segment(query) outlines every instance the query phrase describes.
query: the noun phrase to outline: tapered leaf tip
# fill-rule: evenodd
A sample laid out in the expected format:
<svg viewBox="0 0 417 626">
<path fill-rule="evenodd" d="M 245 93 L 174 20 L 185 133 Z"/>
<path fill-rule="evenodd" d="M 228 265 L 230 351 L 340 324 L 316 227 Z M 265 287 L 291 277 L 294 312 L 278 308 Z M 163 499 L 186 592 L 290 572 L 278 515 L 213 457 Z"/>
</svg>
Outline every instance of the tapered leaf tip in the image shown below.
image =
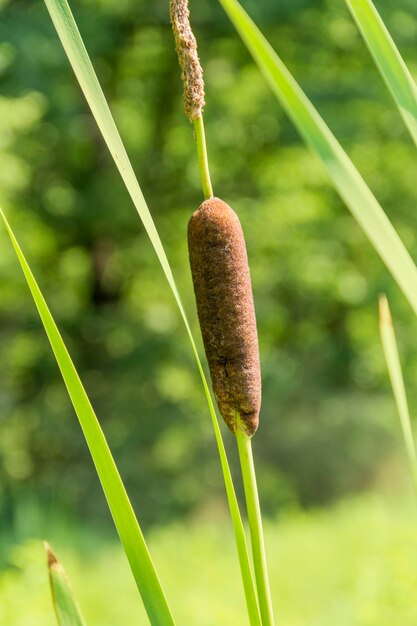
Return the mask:
<svg viewBox="0 0 417 626">
<path fill-rule="evenodd" d="M 9 235 L 11 238 L 12 242 L 14 242 L 15 238 L 13 233 L 12 232 L 8 221 L 4 212 L 0 206 L 0 216 L 2 219 Z"/>
<path fill-rule="evenodd" d="M 392 319 L 388 302 L 387 298 L 385 294 L 381 294 L 379 298 L 379 315 L 380 325 L 392 325 Z"/>
<path fill-rule="evenodd" d="M 48 542 L 44 541 L 44 548 L 46 553 L 48 566 L 49 569 L 58 569 L 58 568 L 62 569 L 57 558 Z"/>
</svg>

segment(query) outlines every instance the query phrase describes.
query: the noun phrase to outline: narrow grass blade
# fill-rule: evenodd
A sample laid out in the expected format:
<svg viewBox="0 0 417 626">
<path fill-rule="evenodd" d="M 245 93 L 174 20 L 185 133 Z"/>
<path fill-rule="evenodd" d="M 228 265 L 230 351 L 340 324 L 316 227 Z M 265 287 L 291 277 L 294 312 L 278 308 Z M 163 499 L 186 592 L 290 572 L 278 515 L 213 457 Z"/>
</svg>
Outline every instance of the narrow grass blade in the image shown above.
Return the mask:
<svg viewBox="0 0 417 626">
<path fill-rule="evenodd" d="M 325 123 L 266 39 L 236 0 L 219 0 L 278 99 L 306 142 L 321 159 L 336 189 L 391 273 L 417 315 L 417 268 L 404 245 L 383 210 L 357 170 Z"/>
<path fill-rule="evenodd" d="M 385 296 L 381 295 L 379 304 L 380 331 L 384 354 L 394 395 L 399 415 L 406 449 L 415 490 L 417 497 L 417 455 L 415 443 L 412 431 L 411 423 L 408 404 L 402 371 L 395 334 L 388 302 Z"/>
<path fill-rule="evenodd" d="M 111 512 L 152 626 L 175 626 L 174 622 L 142 533 L 102 430 L 72 361 L 42 294 L 9 224 L 0 208 L 0 213 L 31 292 L 49 340 L 89 448 Z"/>
<path fill-rule="evenodd" d="M 51 592 L 55 613 L 57 618 L 58 626 L 86 626 L 82 617 L 78 606 L 75 600 L 73 592 L 68 578 L 64 569 L 57 559 L 50 546 L 45 542 L 45 549 L 47 556 L 48 568 Z"/>
<path fill-rule="evenodd" d="M 236 541 L 246 598 L 252 626 L 259 626 L 260 622 L 243 525 L 234 488 L 233 482 L 214 406 L 189 323 L 176 286 L 168 260 L 158 233 L 137 180 L 120 136 L 69 6 L 66 0 L 44 0 L 59 37 L 89 106 L 142 221 L 160 262 L 181 314 L 193 351 L 206 396 L 216 438 Z"/>
<path fill-rule="evenodd" d="M 414 141 L 417 146 L 417 87 L 390 34 L 371 0 L 346 0 L 347 5 L 355 20 L 382 76 L 396 103 Z"/>
<path fill-rule="evenodd" d="M 162 244 L 130 162 L 122 141 L 83 42 L 70 8 L 66 0 L 44 0 L 62 44 L 93 115 L 138 212 L 158 257 L 175 297 L 179 299 L 171 269 Z"/>
</svg>

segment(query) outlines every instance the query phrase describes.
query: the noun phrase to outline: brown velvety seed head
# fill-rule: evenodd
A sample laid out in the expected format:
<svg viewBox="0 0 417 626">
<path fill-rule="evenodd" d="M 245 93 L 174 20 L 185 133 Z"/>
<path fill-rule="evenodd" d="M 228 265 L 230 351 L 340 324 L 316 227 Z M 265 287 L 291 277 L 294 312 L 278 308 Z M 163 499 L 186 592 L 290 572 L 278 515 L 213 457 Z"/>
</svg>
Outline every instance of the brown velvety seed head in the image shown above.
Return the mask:
<svg viewBox="0 0 417 626">
<path fill-rule="evenodd" d="M 243 232 L 237 215 L 226 203 L 217 198 L 210 198 L 203 203 L 190 219 L 188 226 L 188 246 L 199 320 L 206 354 L 210 370 L 214 392 L 221 415 L 232 432 L 236 432 L 239 422 L 250 436 L 257 430 L 261 400 L 261 381 L 257 330 L 250 275 Z"/>
</svg>

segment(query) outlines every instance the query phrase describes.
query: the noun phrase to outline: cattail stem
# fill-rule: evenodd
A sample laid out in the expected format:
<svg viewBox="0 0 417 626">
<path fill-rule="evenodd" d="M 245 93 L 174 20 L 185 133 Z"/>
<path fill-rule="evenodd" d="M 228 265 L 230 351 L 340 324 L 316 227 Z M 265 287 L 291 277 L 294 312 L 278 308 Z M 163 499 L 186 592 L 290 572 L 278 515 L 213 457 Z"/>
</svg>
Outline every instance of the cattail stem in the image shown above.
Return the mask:
<svg viewBox="0 0 417 626">
<path fill-rule="evenodd" d="M 199 167 L 204 197 L 206 200 L 213 197 L 213 191 L 210 176 L 206 142 L 203 117 L 201 114 L 193 120 Z"/>
<path fill-rule="evenodd" d="M 209 170 L 203 118 L 202 113 L 205 103 L 203 72 L 197 51 L 197 43 L 191 27 L 188 0 L 170 0 L 170 16 L 179 62 L 182 72 L 182 78 L 184 86 L 184 108 L 187 116 L 194 126 L 195 136 L 201 180 L 205 199 L 210 199 L 213 195 Z"/>
<path fill-rule="evenodd" d="M 250 530 L 255 577 L 256 581 L 262 624 L 264 626 L 274 626 L 274 618 L 269 583 L 263 533 L 261 513 L 251 444 L 251 439 L 241 427 L 236 430 L 236 435 L 244 487 Z"/>
</svg>

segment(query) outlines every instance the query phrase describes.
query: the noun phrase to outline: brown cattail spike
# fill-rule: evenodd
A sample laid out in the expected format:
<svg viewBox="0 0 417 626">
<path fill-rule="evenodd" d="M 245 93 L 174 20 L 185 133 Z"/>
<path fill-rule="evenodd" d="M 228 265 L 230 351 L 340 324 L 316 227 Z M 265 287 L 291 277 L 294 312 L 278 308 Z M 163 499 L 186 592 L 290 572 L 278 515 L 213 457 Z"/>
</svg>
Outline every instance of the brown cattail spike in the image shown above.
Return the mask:
<svg viewBox="0 0 417 626">
<path fill-rule="evenodd" d="M 188 227 L 188 241 L 190 261 L 199 319 L 215 395 L 221 414 L 230 430 L 234 432 L 241 426 L 251 437 L 257 429 L 261 402 L 261 382 L 258 343 L 255 314 L 245 242 L 239 219 L 233 210 L 222 200 L 214 197 L 205 201 L 191 217 Z"/>
<path fill-rule="evenodd" d="M 175 39 L 176 48 L 182 73 L 182 78 L 184 85 L 184 102 L 185 112 L 188 118 L 192 121 L 201 115 L 205 102 L 204 85 L 203 74 L 197 52 L 197 45 L 195 37 L 190 26 L 188 0 L 170 0 L 170 17 Z"/>
</svg>

